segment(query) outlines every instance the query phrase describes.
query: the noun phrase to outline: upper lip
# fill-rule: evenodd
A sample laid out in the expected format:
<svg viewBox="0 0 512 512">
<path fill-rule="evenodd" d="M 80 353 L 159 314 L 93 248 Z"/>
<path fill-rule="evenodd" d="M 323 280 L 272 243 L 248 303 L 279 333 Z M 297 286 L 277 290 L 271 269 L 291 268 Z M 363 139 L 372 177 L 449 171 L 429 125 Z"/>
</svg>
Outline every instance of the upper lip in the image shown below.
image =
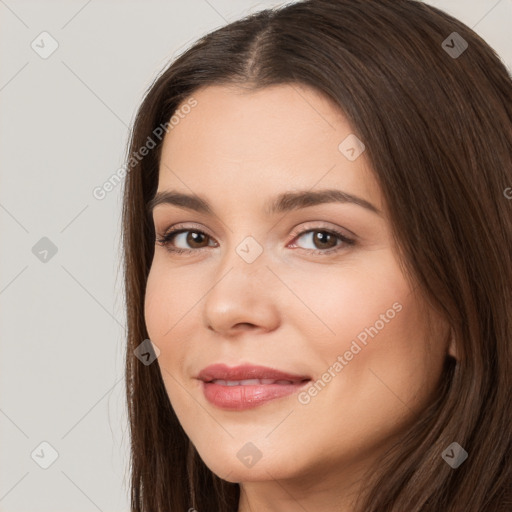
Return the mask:
<svg viewBox="0 0 512 512">
<path fill-rule="evenodd" d="M 198 379 L 208 383 L 214 380 L 238 381 L 250 379 L 263 379 L 286 380 L 294 382 L 299 382 L 305 380 L 310 380 L 309 376 L 294 374 L 263 366 L 247 364 L 234 367 L 229 367 L 224 364 L 214 364 L 204 368 L 198 375 Z"/>
</svg>

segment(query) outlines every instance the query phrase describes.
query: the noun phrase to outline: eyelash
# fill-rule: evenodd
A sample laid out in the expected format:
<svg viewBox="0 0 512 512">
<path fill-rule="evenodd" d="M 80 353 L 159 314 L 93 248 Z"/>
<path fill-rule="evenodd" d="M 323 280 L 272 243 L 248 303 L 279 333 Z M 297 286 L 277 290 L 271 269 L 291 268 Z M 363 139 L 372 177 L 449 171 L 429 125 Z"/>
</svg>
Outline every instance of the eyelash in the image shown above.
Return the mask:
<svg viewBox="0 0 512 512">
<path fill-rule="evenodd" d="M 332 228 L 326 229 L 328 228 L 315 227 L 302 231 L 294 235 L 292 241 L 306 234 L 313 232 L 323 232 L 338 237 L 343 243 L 327 250 L 317 249 L 308 249 L 298 248 L 310 254 L 328 255 L 343 250 L 344 246 L 352 246 L 356 243 L 354 239 L 349 238 L 339 231 Z M 205 247 L 193 249 L 184 249 L 172 247 L 170 243 L 174 236 L 186 232 L 193 232 L 202 234 L 211 240 L 212 238 L 202 230 L 191 227 L 183 228 L 176 227 L 166 232 L 163 236 L 157 236 L 156 242 L 167 249 L 170 253 L 185 254 L 189 254 L 195 252 L 201 251 L 209 247 Z"/>
</svg>

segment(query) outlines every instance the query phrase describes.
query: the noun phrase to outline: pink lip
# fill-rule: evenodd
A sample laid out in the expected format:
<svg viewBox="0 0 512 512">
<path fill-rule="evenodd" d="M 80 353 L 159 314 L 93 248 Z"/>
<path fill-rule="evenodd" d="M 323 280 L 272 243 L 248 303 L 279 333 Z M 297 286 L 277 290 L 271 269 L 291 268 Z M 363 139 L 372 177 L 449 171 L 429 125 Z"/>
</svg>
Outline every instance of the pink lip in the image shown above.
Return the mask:
<svg viewBox="0 0 512 512">
<path fill-rule="evenodd" d="M 292 374 L 263 366 L 243 365 L 231 368 L 223 364 L 215 364 L 204 368 L 199 374 L 197 378 L 203 382 L 202 388 L 206 399 L 215 406 L 226 409 L 237 410 L 243 410 L 255 407 L 275 399 L 290 395 L 310 381 L 310 377 Z M 288 384 L 269 384 L 239 385 L 229 386 L 212 382 L 213 380 L 236 381 L 247 380 L 250 379 L 267 379 L 292 381 Z"/>
</svg>

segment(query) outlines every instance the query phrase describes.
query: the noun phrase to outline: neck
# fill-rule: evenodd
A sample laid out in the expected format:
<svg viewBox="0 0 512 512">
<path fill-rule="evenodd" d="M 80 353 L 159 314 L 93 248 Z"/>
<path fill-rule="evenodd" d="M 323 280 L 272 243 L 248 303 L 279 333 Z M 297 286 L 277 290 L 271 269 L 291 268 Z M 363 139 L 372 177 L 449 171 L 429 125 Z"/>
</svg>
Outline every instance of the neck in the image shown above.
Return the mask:
<svg viewBox="0 0 512 512">
<path fill-rule="evenodd" d="M 248 482 L 240 483 L 240 498 L 238 512 L 304 512 L 321 510 L 323 512 L 355 512 L 355 502 L 365 483 L 365 479 L 362 475 L 362 469 L 358 470 L 351 466 L 349 471 L 340 472 L 325 468 L 320 469 L 300 478 L 279 479 L 268 472 L 269 479 L 264 481 Z"/>
</svg>

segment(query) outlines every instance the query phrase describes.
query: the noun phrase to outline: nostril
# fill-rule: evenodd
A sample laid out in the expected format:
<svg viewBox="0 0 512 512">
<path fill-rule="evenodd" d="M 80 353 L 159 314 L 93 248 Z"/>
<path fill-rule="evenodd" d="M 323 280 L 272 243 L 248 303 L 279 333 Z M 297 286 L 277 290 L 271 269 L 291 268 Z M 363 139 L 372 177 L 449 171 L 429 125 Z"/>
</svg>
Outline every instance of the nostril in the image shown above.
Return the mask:
<svg viewBox="0 0 512 512">
<path fill-rule="evenodd" d="M 235 328 L 241 328 L 242 330 L 246 330 L 251 329 L 255 327 L 254 324 L 248 323 L 239 323 L 235 325 Z"/>
</svg>

